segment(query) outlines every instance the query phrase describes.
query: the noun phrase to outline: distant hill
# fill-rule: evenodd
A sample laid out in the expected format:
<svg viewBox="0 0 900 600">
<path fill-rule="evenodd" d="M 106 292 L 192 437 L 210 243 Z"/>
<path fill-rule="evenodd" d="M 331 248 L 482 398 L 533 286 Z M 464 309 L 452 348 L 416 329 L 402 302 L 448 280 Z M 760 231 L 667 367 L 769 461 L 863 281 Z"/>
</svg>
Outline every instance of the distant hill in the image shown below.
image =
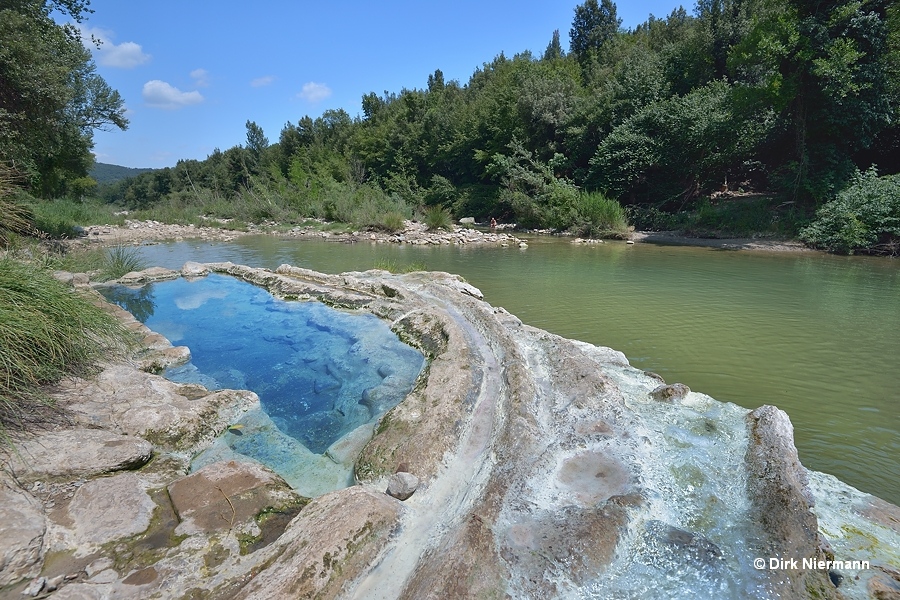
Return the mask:
<svg viewBox="0 0 900 600">
<path fill-rule="evenodd" d="M 147 168 L 132 168 L 103 163 L 95 163 L 89 174 L 93 178 L 100 184 L 113 182 L 135 176 L 145 172 L 153 171 L 155 169 Z"/>
</svg>

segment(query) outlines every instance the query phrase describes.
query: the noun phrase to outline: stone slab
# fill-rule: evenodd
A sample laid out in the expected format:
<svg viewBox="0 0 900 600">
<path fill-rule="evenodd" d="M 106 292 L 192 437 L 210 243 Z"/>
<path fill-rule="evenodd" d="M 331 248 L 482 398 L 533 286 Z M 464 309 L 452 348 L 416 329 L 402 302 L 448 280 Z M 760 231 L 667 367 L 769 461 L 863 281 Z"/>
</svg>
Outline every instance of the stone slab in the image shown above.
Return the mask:
<svg viewBox="0 0 900 600">
<path fill-rule="evenodd" d="M 2 543 L 0 543 L 0 587 L 37 575 L 40 571 L 40 563 L 43 553 L 43 537 L 46 530 L 46 520 L 40 504 L 31 495 L 17 487 L 15 483 L 4 477 L 0 477 L 0 527 L 2 527 Z"/>
<path fill-rule="evenodd" d="M 170 484 L 168 490 L 174 508 L 181 522 L 176 531 L 182 535 L 228 529 L 249 521 L 266 508 L 281 506 L 299 501 L 300 497 L 277 475 L 260 464 L 252 462 L 224 461 L 210 464 L 197 471 Z"/>
<path fill-rule="evenodd" d="M 119 435 L 106 430 L 77 428 L 43 432 L 18 444 L 16 453 L 12 456 L 9 466 L 21 481 L 33 481 L 38 479 L 57 478 L 74 479 L 99 475 L 121 470 L 136 469 L 148 462 L 152 455 L 153 445 L 139 437 Z"/>
<path fill-rule="evenodd" d="M 101 545 L 110 541 L 139 534 L 148 528 L 156 505 L 147 493 L 144 482 L 132 472 L 93 480 L 79 487 L 66 510 L 71 520 L 75 543 L 79 546 Z"/>
</svg>

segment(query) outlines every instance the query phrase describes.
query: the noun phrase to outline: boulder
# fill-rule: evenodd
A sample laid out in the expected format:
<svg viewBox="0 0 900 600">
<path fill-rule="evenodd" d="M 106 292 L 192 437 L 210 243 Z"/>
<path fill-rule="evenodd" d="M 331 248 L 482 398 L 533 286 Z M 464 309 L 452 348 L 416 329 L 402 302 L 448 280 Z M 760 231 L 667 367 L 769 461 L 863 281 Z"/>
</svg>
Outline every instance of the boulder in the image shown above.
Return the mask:
<svg viewBox="0 0 900 600">
<path fill-rule="evenodd" d="M 402 501 L 406 500 L 414 494 L 419 485 L 419 479 L 413 474 L 405 472 L 397 472 L 389 480 L 386 493 L 395 498 Z"/>
</svg>

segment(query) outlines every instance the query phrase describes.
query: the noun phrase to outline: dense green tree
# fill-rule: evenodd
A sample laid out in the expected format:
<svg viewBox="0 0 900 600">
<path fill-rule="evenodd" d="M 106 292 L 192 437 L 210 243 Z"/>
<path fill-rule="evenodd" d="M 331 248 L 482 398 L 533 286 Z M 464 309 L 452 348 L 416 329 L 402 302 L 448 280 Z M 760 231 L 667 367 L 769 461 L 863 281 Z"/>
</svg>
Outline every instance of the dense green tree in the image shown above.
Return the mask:
<svg viewBox="0 0 900 600">
<path fill-rule="evenodd" d="M 560 41 L 560 34 L 558 29 L 553 32 L 551 40 L 546 49 L 543 56 L 543 60 L 550 61 L 557 59 L 563 58 L 565 54 Z"/>
<path fill-rule="evenodd" d="M 750 101 L 774 109 L 780 120 L 779 133 L 766 148 L 771 167 L 782 188 L 796 199 L 824 201 L 844 185 L 854 171 L 853 154 L 873 145 L 875 139 L 896 117 L 896 98 L 892 97 L 886 19 L 886 2 L 879 0 L 867 2 L 787 0 L 774 4 L 732 53 L 729 65 L 747 87 Z"/>
<path fill-rule="evenodd" d="M 269 146 L 269 141 L 261 127 L 254 122 L 248 120 L 246 123 L 246 147 L 249 152 L 255 161 L 259 161 L 265 151 Z"/>
<path fill-rule="evenodd" d="M 767 120 L 764 115 L 739 114 L 734 111 L 734 89 L 721 80 L 700 88 L 683 97 L 676 96 L 647 106 L 618 126 L 599 146 L 591 164 L 590 182 L 594 186 L 625 198 L 630 202 L 673 207 L 681 206 L 704 191 L 709 192 L 719 188 L 729 177 L 733 179 L 747 175 L 743 170 L 757 143 L 767 132 Z"/>
<path fill-rule="evenodd" d="M 85 176 L 91 163 L 92 132 L 95 128 L 127 127 L 122 99 L 96 72 L 94 65 L 74 26 L 56 24 L 50 16 L 51 10 L 59 10 L 78 21 L 83 18 L 88 3 L 76 0 L 49 2 L 34 0 L 20 0 L 0 3 L 0 141 L 0 160 L 25 176 L 32 189 L 43 195 L 55 195 L 65 192 L 67 180 Z"/>
<path fill-rule="evenodd" d="M 610 0 L 601 0 L 600 4 L 595 0 L 587 0 L 575 8 L 575 16 L 570 33 L 570 50 L 580 61 L 585 62 L 598 54 L 605 45 L 616 36 L 622 21 L 617 15 L 615 4 Z"/>
<path fill-rule="evenodd" d="M 570 35 L 571 52 L 563 52 L 557 30 L 543 54 L 501 54 L 475 70 L 467 82 L 447 81 L 441 69 L 427 75 L 425 88 L 366 94 L 361 100 L 361 116 L 353 118 L 343 110 L 331 110 L 284 125 L 277 144 L 268 145 L 261 130 L 248 120 L 248 142 L 198 161 L 182 161 L 167 174 L 138 177 L 126 193 L 134 203 L 194 195 L 230 198 L 236 203 L 267 198 L 265 207 L 245 212 L 245 218 L 270 218 L 276 197 L 311 216 L 357 219 L 377 225 L 431 206 L 450 209 L 458 216 L 502 216 L 533 226 L 572 227 L 579 231 L 622 228 L 600 224 L 621 220 L 599 216 L 618 201 L 675 211 L 727 185 L 788 195 L 811 216 L 814 205 L 830 201 L 856 171 L 877 163 L 886 174 L 900 171 L 900 9 L 885 0 L 700 0 L 693 16 L 680 6 L 664 18 L 651 17 L 632 31 L 622 31 L 612 0 L 588 0 L 576 7 Z M 373 207 L 390 208 L 392 219 L 376 218 Z"/>
</svg>

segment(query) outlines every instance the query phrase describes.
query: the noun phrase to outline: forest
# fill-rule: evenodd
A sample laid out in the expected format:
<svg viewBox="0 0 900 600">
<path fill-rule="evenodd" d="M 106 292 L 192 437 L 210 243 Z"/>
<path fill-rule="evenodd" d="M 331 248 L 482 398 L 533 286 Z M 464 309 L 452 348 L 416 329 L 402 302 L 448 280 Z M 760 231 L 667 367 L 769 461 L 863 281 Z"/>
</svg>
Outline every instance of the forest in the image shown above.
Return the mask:
<svg viewBox="0 0 900 600">
<path fill-rule="evenodd" d="M 812 245 L 836 251 L 898 253 L 900 219 L 900 6 L 885 0 L 699 0 L 691 13 L 681 7 L 663 18 L 652 17 L 632 30 L 623 29 L 612 0 L 588 0 L 574 7 L 571 30 L 549 32 L 545 51 L 496 56 L 475 70 L 467 82 L 448 80 L 438 68 L 418 87 L 364 94 L 357 117 L 337 109 L 287 122 L 273 141 L 252 119 L 246 122 L 246 139 L 229 149 L 97 188 L 85 181 L 90 127 L 126 126 L 117 93 L 96 83 L 89 59 L 69 74 L 68 107 L 88 97 L 91 116 L 65 120 L 79 146 L 56 140 L 48 133 L 19 136 L 21 93 L 31 82 L 18 80 L 16 46 L 4 41 L 0 59 L 0 155 L 27 193 L 38 198 L 100 196 L 101 201 L 176 222 L 211 216 L 243 222 L 296 222 L 309 217 L 386 229 L 401 227 L 403 219 L 438 213 L 448 217 L 496 218 L 523 228 L 568 231 L 586 236 L 623 236 L 629 225 L 638 229 L 678 229 L 690 234 L 755 233 L 799 237 Z M 24 0 L 4 5 L 44 7 L 40 2 Z M 17 27 L 4 16 L 2 28 Z"/>
</svg>

